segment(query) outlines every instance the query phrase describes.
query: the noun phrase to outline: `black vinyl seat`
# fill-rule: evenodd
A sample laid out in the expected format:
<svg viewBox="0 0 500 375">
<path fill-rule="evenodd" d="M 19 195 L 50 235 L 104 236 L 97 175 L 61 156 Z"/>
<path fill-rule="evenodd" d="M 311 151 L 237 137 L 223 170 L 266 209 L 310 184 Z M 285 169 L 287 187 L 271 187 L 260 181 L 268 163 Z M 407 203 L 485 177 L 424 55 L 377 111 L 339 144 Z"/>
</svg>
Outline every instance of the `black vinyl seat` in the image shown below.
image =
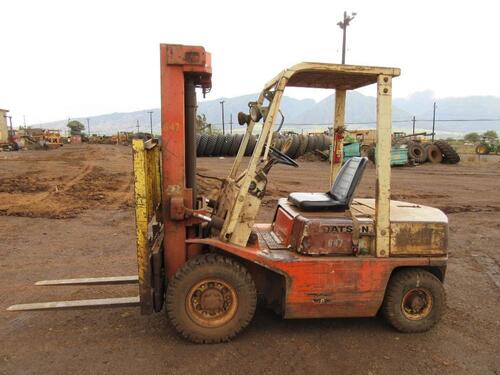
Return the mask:
<svg viewBox="0 0 500 375">
<path fill-rule="evenodd" d="M 288 197 L 289 202 L 304 211 L 324 211 L 339 212 L 348 210 L 353 198 L 354 192 L 360 181 L 366 166 L 368 159 L 364 157 L 353 157 L 347 161 L 341 169 L 330 191 L 325 193 L 312 193 L 298 192 L 290 193 Z"/>
</svg>

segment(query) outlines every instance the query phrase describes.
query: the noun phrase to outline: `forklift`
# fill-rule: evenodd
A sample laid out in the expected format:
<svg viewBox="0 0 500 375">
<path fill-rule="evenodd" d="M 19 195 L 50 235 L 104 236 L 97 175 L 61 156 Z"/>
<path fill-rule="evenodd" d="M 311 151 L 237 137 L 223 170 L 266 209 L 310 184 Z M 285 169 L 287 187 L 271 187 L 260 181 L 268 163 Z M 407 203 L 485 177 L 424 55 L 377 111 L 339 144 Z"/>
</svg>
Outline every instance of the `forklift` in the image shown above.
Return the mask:
<svg viewBox="0 0 500 375">
<path fill-rule="evenodd" d="M 445 307 L 444 281 L 447 264 L 448 218 L 443 212 L 435 208 L 390 199 L 390 172 L 392 79 L 400 75 L 400 69 L 390 68 L 303 62 L 284 70 L 265 84 L 257 100 L 249 103 L 248 111 L 238 113 L 238 123 L 246 128 L 245 134 L 228 176 L 222 181 L 217 199 L 209 200 L 198 194 L 196 186 L 196 146 L 195 142 L 196 88 L 201 88 L 204 95 L 210 91 L 212 84 L 211 55 L 199 46 L 161 44 L 161 145 L 154 140 L 133 140 L 136 231 L 138 275 L 42 281 L 36 285 L 84 285 L 138 283 L 138 295 L 133 297 L 37 303 L 10 306 L 11 311 L 123 306 L 139 306 L 142 314 L 165 311 L 173 327 L 185 338 L 196 343 L 214 343 L 230 341 L 252 321 L 258 300 L 285 319 L 306 318 L 372 317 L 381 312 L 393 327 L 402 332 L 425 332 L 438 322 Z M 332 188 L 327 192 L 294 192 L 279 200 L 272 223 L 255 223 L 273 165 L 282 164 L 291 168 L 300 167 L 295 161 L 271 145 L 273 128 L 281 116 L 280 103 L 287 87 L 335 89 L 333 153 L 329 178 Z M 352 199 L 367 164 L 367 158 L 353 157 L 342 165 L 342 153 L 346 91 L 376 84 L 377 102 L 376 199 Z M 252 156 L 243 159 L 247 144 L 255 129 L 260 131 Z"/>
</svg>

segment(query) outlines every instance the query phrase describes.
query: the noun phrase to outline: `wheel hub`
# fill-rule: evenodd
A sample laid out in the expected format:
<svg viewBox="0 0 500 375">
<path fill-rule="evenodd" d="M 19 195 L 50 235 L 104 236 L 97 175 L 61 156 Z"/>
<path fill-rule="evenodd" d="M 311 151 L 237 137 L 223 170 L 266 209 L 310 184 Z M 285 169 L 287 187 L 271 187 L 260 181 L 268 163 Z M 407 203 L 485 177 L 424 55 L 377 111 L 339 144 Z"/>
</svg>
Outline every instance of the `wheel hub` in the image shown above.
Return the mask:
<svg viewBox="0 0 500 375">
<path fill-rule="evenodd" d="M 423 319 L 428 316 L 432 309 L 433 301 L 432 295 L 426 289 L 420 288 L 415 288 L 408 291 L 403 298 L 401 305 L 402 311 L 406 318 L 413 320 L 419 320 Z"/>
<path fill-rule="evenodd" d="M 196 283 L 190 290 L 186 299 L 186 309 L 191 319 L 196 323 L 205 327 L 217 327 L 226 323 L 232 319 L 236 312 L 238 302 L 235 289 L 227 283 L 221 280 L 215 279 L 209 279 Z"/>
</svg>

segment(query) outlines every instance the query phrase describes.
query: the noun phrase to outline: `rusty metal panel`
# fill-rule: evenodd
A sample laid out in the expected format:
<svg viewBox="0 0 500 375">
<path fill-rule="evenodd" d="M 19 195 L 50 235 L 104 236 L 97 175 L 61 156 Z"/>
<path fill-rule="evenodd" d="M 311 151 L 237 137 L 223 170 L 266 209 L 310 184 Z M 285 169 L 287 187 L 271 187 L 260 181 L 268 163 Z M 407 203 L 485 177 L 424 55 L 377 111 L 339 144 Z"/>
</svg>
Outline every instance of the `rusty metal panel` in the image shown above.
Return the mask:
<svg viewBox="0 0 500 375">
<path fill-rule="evenodd" d="M 167 64 L 172 65 L 206 65 L 206 53 L 204 48 L 200 46 L 169 45 L 168 44 L 166 48 L 167 58 Z"/>
<path fill-rule="evenodd" d="M 353 254 L 352 238 L 353 230 L 353 224 L 351 220 L 341 219 L 334 219 L 330 220 L 320 219 L 308 219 L 300 216 L 295 219 L 304 222 L 302 231 L 298 235 L 298 240 L 296 243 L 296 250 L 300 253 L 312 255 L 340 254 L 349 255 Z"/>
<path fill-rule="evenodd" d="M 391 226 L 391 255 L 413 255 L 417 256 L 430 255 L 444 255 L 447 251 L 447 224 L 423 223 L 393 223 Z"/>
<path fill-rule="evenodd" d="M 282 208 L 278 206 L 276 217 L 274 223 L 274 232 L 279 239 L 285 247 L 290 245 L 293 226 L 294 218 L 290 215 Z"/>
</svg>

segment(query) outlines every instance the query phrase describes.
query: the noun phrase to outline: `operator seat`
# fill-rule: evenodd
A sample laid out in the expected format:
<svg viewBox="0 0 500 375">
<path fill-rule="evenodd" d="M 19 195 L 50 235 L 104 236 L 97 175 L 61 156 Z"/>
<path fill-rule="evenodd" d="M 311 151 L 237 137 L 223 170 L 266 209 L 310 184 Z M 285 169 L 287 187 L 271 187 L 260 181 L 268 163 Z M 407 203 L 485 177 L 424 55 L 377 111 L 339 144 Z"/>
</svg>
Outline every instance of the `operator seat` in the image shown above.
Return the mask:
<svg viewBox="0 0 500 375">
<path fill-rule="evenodd" d="M 352 201 L 354 192 L 360 181 L 366 166 L 368 159 L 365 157 L 354 157 L 345 162 L 339 172 L 330 191 L 325 193 L 310 193 L 298 192 L 290 193 L 288 197 L 288 201 L 303 211 L 323 211 L 340 212 L 348 210 Z"/>
</svg>

